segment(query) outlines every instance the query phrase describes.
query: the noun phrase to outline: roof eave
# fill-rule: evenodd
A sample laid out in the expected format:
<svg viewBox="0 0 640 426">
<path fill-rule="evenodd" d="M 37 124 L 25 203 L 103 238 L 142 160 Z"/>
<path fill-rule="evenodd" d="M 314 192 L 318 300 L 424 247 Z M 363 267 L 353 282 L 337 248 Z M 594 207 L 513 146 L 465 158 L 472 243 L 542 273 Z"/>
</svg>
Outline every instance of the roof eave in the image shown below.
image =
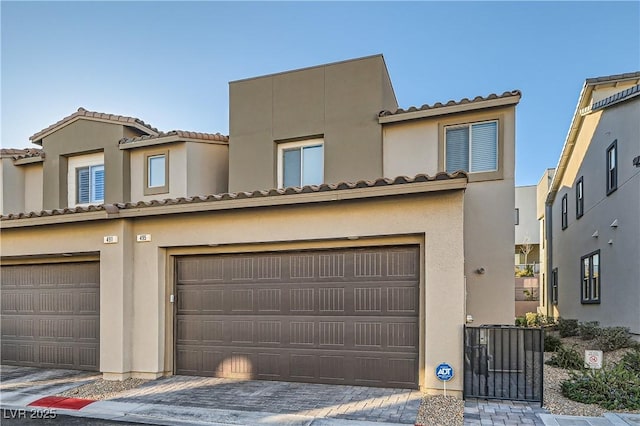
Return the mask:
<svg viewBox="0 0 640 426">
<path fill-rule="evenodd" d="M 175 143 L 189 142 L 198 143 L 228 145 L 228 141 L 221 141 L 217 140 L 182 137 L 175 135 L 165 137 L 153 138 L 131 142 L 119 143 L 119 150 L 125 150 L 153 146 Z"/>
<path fill-rule="evenodd" d="M 130 127 L 151 135 L 158 135 L 157 131 L 134 121 L 127 122 L 105 119 L 106 118 L 83 116 L 85 115 L 80 115 L 71 118 L 63 122 L 58 125 L 43 132 L 39 132 L 31 136 L 29 139 L 32 143 L 42 146 L 42 140 L 59 130 L 79 120 L 86 120 L 102 122 Z"/>
<path fill-rule="evenodd" d="M 518 104 L 522 95 L 514 95 L 512 96 L 486 100 L 476 101 L 448 106 L 436 107 L 428 109 L 401 113 L 378 117 L 378 123 L 384 124 L 412 120 L 434 117 L 444 115 L 490 108 L 514 105 Z"/>
</svg>

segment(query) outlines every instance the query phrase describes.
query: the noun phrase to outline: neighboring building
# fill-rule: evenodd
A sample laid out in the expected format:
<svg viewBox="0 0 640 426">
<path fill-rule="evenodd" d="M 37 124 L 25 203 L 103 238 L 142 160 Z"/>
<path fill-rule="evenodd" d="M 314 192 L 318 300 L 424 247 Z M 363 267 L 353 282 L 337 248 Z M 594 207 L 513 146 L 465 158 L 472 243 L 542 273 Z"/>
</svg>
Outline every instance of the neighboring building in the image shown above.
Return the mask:
<svg viewBox="0 0 640 426">
<path fill-rule="evenodd" d="M 182 132 L 162 133 L 136 119 L 82 111 L 31 137 L 45 148 L 43 211 L 2 216 L 2 361 L 13 364 L 98 370 L 108 379 L 178 374 L 416 388 L 438 393 L 443 387 L 431 372 L 445 360 L 459 372 L 446 387 L 454 393 L 462 392 L 463 327 L 469 314 L 476 324 L 513 323 L 513 240 L 515 108 L 521 97 L 518 91 L 406 110 L 399 110 L 382 55 L 346 61 L 230 83 L 230 137 Z M 87 206 L 81 186 L 98 198 L 104 187 L 104 199 Z"/>
<path fill-rule="evenodd" d="M 628 326 L 632 333 L 640 334 L 640 261 L 640 161 L 640 72 L 589 79 L 584 84 L 563 150 L 546 198 L 544 219 L 546 224 L 547 290 L 541 307 L 548 316 L 578 319 L 582 321 L 599 321 L 601 326 Z"/>
<path fill-rule="evenodd" d="M 520 317 L 529 312 L 537 313 L 537 308 L 539 304 L 539 257 L 540 253 L 539 246 L 540 241 L 538 221 L 536 217 L 536 185 L 531 186 L 520 186 L 515 188 L 515 316 Z"/>
<path fill-rule="evenodd" d="M 538 313 L 544 315 L 548 315 L 546 308 L 547 293 L 548 289 L 547 280 L 547 248 L 545 209 L 545 201 L 551 185 L 555 171 L 555 169 L 551 168 L 546 170 L 536 186 L 536 217 L 538 221 L 539 237 L 539 258 L 540 262 L 539 269 L 539 300 L 540 304 L 537 309 Z"/>
</svg>

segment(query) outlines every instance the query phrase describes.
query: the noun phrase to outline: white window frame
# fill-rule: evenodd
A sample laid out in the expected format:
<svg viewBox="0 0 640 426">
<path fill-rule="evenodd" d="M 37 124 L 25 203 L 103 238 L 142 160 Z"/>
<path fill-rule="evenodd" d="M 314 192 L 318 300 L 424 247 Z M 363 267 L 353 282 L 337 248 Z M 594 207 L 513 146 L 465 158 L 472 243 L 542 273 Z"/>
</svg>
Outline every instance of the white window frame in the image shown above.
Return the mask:
<svg viewBox="0 0 640 426">
<path fill-rule="evenodd" d="M 309 139 L 300 141 L 281 143 L 277 145 L 277 188 L 283 188 L 284 172 L 284 151 L 297 148 L 301 149 L 307 147 L 322 146 L 323 150 L 322 179 L 322 184 L 324 181 L 324 138 L 317 138 L 313 139 Z M 304 175 L 304 156 L 301 154 L 301 175 Z M 302 182 L 300 186 L 305 186 Z"/>
<path fill-rule="evenodd" d="M 155 195 L 169 192 L 169 181 L 170 175 L 169 160 L 169 150 L 163 150 L 161 151 L 156 151 L 145 153 L 144 158 L 144 187 L 143 191 L 144 195 Z M 152 158 L 164 157 L 164 182 L 162 185 L 150 186 L 151 176 L 151 169 L 150 165 Z"/>
<path fill-rule="evenodd" d="M 456 124 L 444 126 L 444 170 L 449 173 L 447 170 L 447 130 L 467 127 L 469 130 L 469 141 L 468 158 L 469 170 L 465 171 L 468 173 L 493 173 L 499 171 L 500 157 L 499 158 L 500 150 L 500 127 L 499 120 L 495 119 L 496 120 L 488 120 L 463 124 Z M 471 171 L 472 167 L 473 137 L 473 126 L 476 125 L 486 124 L 489 123 L 496 123 L 496 168 L 491 170 Z"/>
<path fill-rule="evenodd" d="M 101 152 L 89 154 L 68 157 L 67 162 L 67 167 L 68 171 L 67 176 L 67 199 L 69 207 L 77 206 L 81 207 L 91 205 L 100 204 L 104 203 L 104 199 L 100 202 L 78 203 L 77 200 L 77 169 L 99 166 L 104 166 L 104 154 Z M 105 167 L 105 194 L 106 196 L 106 182 L 107 172 Z"/>
</svg>

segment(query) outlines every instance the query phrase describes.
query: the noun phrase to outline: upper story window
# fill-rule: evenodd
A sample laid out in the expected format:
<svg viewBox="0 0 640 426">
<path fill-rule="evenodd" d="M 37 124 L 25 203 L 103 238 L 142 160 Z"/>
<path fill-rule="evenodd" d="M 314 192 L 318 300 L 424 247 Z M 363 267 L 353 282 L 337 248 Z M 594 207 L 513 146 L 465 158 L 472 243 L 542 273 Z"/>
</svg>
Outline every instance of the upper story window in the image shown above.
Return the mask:
<svg viewBox="0 0 640 426">
<path fill-rule="evenodd" d="M 584 212 L 584 180 L 581 176 L 576 183 L 576 218 L 578 219 L 583 216 Z"/>
<path fill-rule="evenodd" d="M 446 171 L 450 173 L 460 170 L 471 172 L 489 172 L 498 170 L 498 121 L 488 121 L 464 125 L 449 126 L 445 128 L 445 163 Z"/>
<path fill-rule="evenodd" d="M 105 177 L 104 156 L 102 152 L 95 153 L 86 154 L 68 157 L 67 162 L 68 173 L 67 174 L 67 202 L 69 207 L 78 205 L 97 204 L 105 203 Z"/>
<path fill-rule="evenodd" d="M 515 208 L 515 215 L 514 219 L 515 221 L 515 225 L 519 225 L 519 208 Z"/>
<path fill-rule="evenodd" d="M 324 179 L 324 144 L 323 139 L 314 139 L 308 140 L 278 144 L 278 187 L 298 187 L 306 185 L 318 185 L 323 183 Z"/>
<path fill-rule="evenodd" d="M 144 195 L 151 195 L 165 193 L 169 192 L 169 155 L 168 151 L 149 153 L 145 155 L 145 182 Z"/>
<path fill-rule="evenodd" d="M 617 140 L 613 140 L 615 141 L 607 148 L 606 154 L 607 170 L 606 182 L 607 196 L 613 192 L 617 189 Z"/>
<path fill-rule="evenodd" d="M 555 305 L 559 304 L 558 303 L 558 268 L 554 268 L 552 271 L 551 278 L 551 303 Z"/>
<path fill-rule="evenodd" d="M 566 193 L 562 198 L 561 205 L 562 224 L 562 228 L 563 230 L 567 228 L 568 226 L 568 198 Z"/>
<path fill-rule="evenodd" d="M 600 303 L 600 266 L 599 257 L 600 251 L 598 250 L 581 258 L 581 274 L 582 278 L 581 301 L 583 304 L 596 303 Z"/>
<path fill-rule="evenodd" d="M 104 202 L 104 186 L 105 182 L 104 177 L 104 165 L 98 165 L 76 168 L 76 204 L 100 203 Z"/>
</svg>

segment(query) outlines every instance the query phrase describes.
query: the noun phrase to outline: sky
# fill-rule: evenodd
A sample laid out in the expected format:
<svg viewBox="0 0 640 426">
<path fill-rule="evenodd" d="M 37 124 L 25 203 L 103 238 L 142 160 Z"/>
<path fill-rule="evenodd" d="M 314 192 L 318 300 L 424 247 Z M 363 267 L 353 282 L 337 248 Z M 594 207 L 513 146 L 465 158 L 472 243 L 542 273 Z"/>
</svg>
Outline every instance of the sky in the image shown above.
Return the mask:
<svg viewBox="0 0 640 426">
<path fill-rule="evenodd" d="M 640 71 L 640 2 L 482 2 L 217 2 L 211 1 L 189 2 L 150 1 L 136 2 L 4 2 L 0 2 L 1 28 L 1 147 L 31 147 L 28 137 L 83 107 L 89 110 L 137 117 L 165 132 L 175 129 L 228 134 L 228 81 L 383 53 L 400 107 L 418 106 L 520 89 L 523 96 L 516 113 L 516 185 L 536 185 L 545 169 L 556 166 L 585 78 Z"/>
</svg>

